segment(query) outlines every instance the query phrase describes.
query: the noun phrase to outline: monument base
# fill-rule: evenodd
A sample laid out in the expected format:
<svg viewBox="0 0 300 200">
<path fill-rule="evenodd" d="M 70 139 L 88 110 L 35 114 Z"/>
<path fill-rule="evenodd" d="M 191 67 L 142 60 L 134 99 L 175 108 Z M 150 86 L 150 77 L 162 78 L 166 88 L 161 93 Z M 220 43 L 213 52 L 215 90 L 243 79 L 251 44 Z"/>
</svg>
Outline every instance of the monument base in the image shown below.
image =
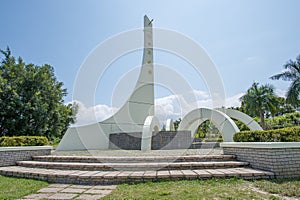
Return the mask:
<svg viewBox="0 0 300 200">
<path fill-rule="evenodd" d="M 193 141 L 193 138 L 191 138 L 191 132 L 189 131 L 160 131 L 158 132 L 153 132 L 152 136 L 151 145 L 151 150 L 159 150 L 182 149 L 189 149 Z M 109 149 L 116 150 L 141 150 L 141 143 L 142 133 L 140 132 L 134 132 L 130 133 L 118 133 L 110 134 L 109 139 Z"/>
</svg>

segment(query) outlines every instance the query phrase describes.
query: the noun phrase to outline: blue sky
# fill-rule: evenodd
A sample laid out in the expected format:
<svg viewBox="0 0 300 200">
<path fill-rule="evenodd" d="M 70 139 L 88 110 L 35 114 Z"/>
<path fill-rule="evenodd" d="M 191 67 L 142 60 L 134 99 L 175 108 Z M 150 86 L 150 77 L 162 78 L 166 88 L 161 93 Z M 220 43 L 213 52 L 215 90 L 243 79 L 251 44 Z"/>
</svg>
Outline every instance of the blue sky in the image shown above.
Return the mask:
<svg viewBox="0 0 300 200">
<path fill-rule="evenodd" d="M 262 83 L 271 83 L 277 88 L 279 93 L 286 92 L 289 82 L 273 81 L 268 77 L 282 71 L 283 65 L 290 59 L 295 59 L 300 53 L 300 38 L 299 14 L 300 0 L 202 0 L 172 1 L 166 0 L 162 1 L 156 0 L 147 1 L 131 0 L 81 0 L 0 0 L 0 28 L 0 48 L 4 49 L 9 46 L 14 56 L 20 56 L 27 62 L 38 64 L 47 63 L 52 65 L 59 80 L 63 82 L 69 93 L 65 100 L 71 102 L 73 85 L 80 66 L 86 57 L 97 45 L 113 35 L 128 30 L 142 27 L 144 14 L 155 19 L 153 23 L 155 27 L 171 29 L 186 35 L 194 40 L 204 48 L 215 63 L 222 77 L 228 98 L 245 92 L 254 81 Z M 116 81 L 123 72 L 139 65 L 141 61 L 141 52 L 135 52 L 127 57 L 121 58 L 114 63 L 114 70 L 106 76 L 107 84 L 99 86 L 101 90 L 96 98 L 98 104 L 109 104 L 112 90 Z M 196 90 L 206 91 L 205 85 L 201 77 L 190 76 L 183 66 L 187 65 L 175 57 L 162 52 L 155 52 L 155 62 L 175 67 L 181 73 L 188 77 Z M 158 89 L 157 98 L 161 98 L 168 95 Z"/>
</svg>

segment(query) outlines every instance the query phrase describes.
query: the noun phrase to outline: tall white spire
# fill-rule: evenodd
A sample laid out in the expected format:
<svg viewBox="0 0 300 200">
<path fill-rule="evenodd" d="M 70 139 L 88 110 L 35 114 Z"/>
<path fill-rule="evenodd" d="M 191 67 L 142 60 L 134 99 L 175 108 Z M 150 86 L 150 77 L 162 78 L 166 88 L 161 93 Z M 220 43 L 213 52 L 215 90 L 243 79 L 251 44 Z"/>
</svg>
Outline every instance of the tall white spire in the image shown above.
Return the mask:
<svg viewBox="0 0 300 200">
<path fill-rule="evenodd" d="M 141 132 L 147 116 L 154 115 L 154 84 L 153 61 L 153 44 L 152 21 L 145 14 L 144 19 L 144 41 L 142 65 L 139 77 L 134 90 L 125 104 L 111 117 L 101 122 L 89 125 L 69 128 L 62 139 L 56 150 L 62 150 L 105 149 L 109 149 L 109 136 L 111 133 L 132 132 Z"/>
</svg>

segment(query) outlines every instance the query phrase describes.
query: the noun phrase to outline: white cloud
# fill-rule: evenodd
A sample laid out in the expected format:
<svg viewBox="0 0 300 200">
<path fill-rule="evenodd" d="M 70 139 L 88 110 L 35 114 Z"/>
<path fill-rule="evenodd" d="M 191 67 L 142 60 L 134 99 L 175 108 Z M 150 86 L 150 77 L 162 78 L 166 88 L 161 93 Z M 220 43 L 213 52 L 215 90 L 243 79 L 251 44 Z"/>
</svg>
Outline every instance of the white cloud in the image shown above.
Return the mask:
<svg viewBox="0 0 300 200">
<path fill-rule="evenodd" d="M 76 101 L 75 102 L 78 106 L 78 113 L 76 117 L 77 120 L 76 121 L 75 125 L 84 125 L 93 123 L 105 120 L 106 119 L 113 115 L 118 109 L 113 107 L 108 107 L 110 106 L 100 104 L 90 107 L 86 107 L 82 102 Z"/>
<path fill-rule="evenodd" d="M 183 116 L 197 107 L 201 107 L 212 108 L 213 102 L 208 93 L 204 91 L 195 90 L 192 94 L 193 98 L 191 98 L 191 95 L 171 95 L 164 97 L 155 99 L 155 111 L 156 115 L 161 121 L 163 123 L 170 118 L 175 120 Z M 118 109 L 114 107 L 110 107 L 106 105 L 99 104 L 92 107 L 86 107 L 82 102 L 74 101 L 78 104 L 79 108 L 77 116 L 77 121 L 75 125 L 80 125 L 89 124 L 102 121 L 108 118 L 114 114 Z M 226 107 L 236 107 L 241 105 L 239 99 L 244 93 L 240 93 L 226 99 Z"/>
<path fill-rule="evenodd" d="M 276 92 L 276 96 L 277 95 L 280 97 L 284 97 L 285 99 L 286 95 L 286 91 L 281 89 L 276 89 L 275 94 Z"/>
<path fill-rule="evenodd" d="M 226 98 L 226 105 L 224 106 L 229 107 L 237 107 L 241 106 L 241 102 L 240 99 L 244 94 L 245 93 L 240 93 L 238 94 L 237 94 L 233 96 Z"/>
<path fill-rule="evenodd" d="M 178 100 L 179 97 L 176 95 L 171 95 L 169 96 L 156 99 L 155 100 L 155 112 L 156 116 L 161 120 L 159 121 L 165 122 L 167 118 L 177 119 L 181 116 L 181 112 L 180 107 Z"/>
</svg>

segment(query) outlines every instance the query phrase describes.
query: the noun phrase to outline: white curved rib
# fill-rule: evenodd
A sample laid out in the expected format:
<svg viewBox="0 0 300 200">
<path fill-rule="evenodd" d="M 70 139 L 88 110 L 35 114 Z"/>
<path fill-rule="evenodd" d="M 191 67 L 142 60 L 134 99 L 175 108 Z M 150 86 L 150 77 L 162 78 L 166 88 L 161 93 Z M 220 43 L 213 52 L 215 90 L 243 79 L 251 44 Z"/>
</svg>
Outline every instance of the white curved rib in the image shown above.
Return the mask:
<svg viewBox="0 0 300 200">
<path fill-rule="evenodd" d="M 223 113 L 219 111 L 207 108 L 199 108 L 190 112 L 186 115 L 183 118 L 179 126 L 178 130 L 191 130 L 191 127 L 194 122 L 200 119 L 205 120 L 203 119 L 208 119 L 212 121 L 217 127 L 222 134 L 223 139 L 224 141 L 229 142 L 233 141 L 233 135 L 235 132 L 239 132 L 239 129 L 231 118 L 224 113 Z"/>
<path fill-rule="evenodd" d="M 166 128 L 165 126 L 166 131 L 174 131 L 174 124 L 172 119 L 167 119 L 166 124 Z"/>
<path fill-rule="evenodd" d="M 146 151 L 151 150 L 152 132 L 153 130 L 157 132 L 158 131 L 160 131 L 160 124 L 158 118 L 154 116 L 148 116 L 145 121 L 144 124 L 142 134 L 141 149 L 142 151 Z"/>
<path fill-rule="evenodd" d="M 250 130 L 263 130 L 261 126 L 251 117 L 244 113 L 237 110 L 232 109 L 220 108 L 219 108 L 215 110 L 217 110 L 222 112 L 229 116 L 229 117 L 240 121 L 246 125 Z"/>
</svg>

